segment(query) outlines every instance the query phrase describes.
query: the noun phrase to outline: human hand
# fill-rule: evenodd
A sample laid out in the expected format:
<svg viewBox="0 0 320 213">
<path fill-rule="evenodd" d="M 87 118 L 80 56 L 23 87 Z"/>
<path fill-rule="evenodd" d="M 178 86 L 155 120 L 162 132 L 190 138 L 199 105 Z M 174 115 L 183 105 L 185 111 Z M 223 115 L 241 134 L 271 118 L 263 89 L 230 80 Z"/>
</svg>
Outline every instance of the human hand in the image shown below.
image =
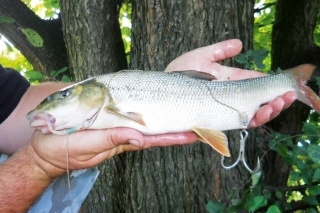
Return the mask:
<svg viewBox="0 0 320 213">
<path fill-rule="evenodd" d="M 240 53 L 242 48 L 242 44 L 240 40 L 236 39 L 224 41 L 208 46 L 199 48 L 186 53 L 177 58 L 168 65 L 165 71 L 197 70 L 198 71 L 208 72 L 217 78 L 217 80 L 237 80 L 256 77 L 265 76 L 266 74 L 260 72 L 254 71 L 246 70 L 224 66 L 216 62 L 229 58 L 230 58 Z M 249 124 L 249 128 L 256 127 L 262 125 L 270 120 L 274 118 L 283 110 L 289 107 L 297 97 L 295 92 L 288 92 L 283 95 L 273 100 L 267 104 L 260 107 L 253 118 Z"/>
<path fill-rule="evenodd" d="M 97 165 L 103 161 L 123 152 L 140 150 L 153 147 L 191 144 L 197 140 L 197 136 L 193 133 L 189 132 L 185 133 L 154 135 L 156 136 L 149 135 L 147 136 L 143 135 L 138 131 L 128 128 L 112 128 L 114 129 L 96 130 L 87 130 L 74 133 L 70 135 L 62 136 L 51 134 L 44 134 L 37 130 L 33 134 L 30 144 L 38 162 L 36 163 L 51 177 L 56 177 L 64 173 L 67 167 L 67 150 L 68 152 L 68 166 L 70 170 L 87 168 Z"/>
</svg>

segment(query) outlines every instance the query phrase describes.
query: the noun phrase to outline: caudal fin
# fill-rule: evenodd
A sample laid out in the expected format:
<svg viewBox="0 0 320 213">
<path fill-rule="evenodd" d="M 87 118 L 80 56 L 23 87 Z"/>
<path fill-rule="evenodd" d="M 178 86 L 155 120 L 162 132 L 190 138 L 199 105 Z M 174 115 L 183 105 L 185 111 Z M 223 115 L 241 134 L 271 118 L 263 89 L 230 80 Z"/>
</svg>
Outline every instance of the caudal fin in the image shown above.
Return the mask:
<svg viewBox="0 0 320 213">
<path fill-rule="evenodd" d="M 314 65 L 309 64 L 305 64 L 286 70 L 286 72 L 290 73 L 295 77 L 298 87 L 297 95 L 299 100 L 316 110 L 319 114 L 320 112 L 320 99 L 316 93 L 309 87 L 311 85 L 317 89 L 319 92 L 319 87 L 316 83 L 316 77 L 320 77 L 320 73 L 316 68 Z"/>
</svg>

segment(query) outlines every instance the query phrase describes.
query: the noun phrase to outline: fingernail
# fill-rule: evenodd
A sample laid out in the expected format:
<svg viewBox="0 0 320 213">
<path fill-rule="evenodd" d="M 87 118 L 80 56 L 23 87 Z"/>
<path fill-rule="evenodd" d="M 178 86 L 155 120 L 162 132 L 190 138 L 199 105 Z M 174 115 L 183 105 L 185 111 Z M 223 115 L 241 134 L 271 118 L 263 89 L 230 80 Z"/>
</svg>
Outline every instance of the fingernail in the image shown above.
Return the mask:
<svg viewBox="0 0 320 213">
<path fill-rule="evenodd" d="M 137 140 L 132 139 L 128 141 L 129 143 L 135 146 L 140 147 L 140 142 Z"/>
</svg>

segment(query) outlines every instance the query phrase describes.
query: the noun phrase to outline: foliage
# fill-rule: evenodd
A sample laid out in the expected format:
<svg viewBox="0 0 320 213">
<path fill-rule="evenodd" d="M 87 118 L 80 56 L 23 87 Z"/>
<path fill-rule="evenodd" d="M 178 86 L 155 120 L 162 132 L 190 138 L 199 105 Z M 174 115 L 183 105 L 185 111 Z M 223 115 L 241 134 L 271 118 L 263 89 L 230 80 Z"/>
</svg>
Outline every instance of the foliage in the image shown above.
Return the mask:
<svg viewBox="0 0 320 213">
<path fill-rule="evenodd" d="M 43 40 L 39 34 L 35 31 L 34 30 L 29 28 L 24 28 L 26 29 L 21 29 L 22 31 L 26 36 L 28 41 L 35 47 L 42 47 L 43 45 Z"/>
<path fill-rule="evenodd" d="M 316 25 L 314 32 L 314 41 L 317 46 L 320 46 L 320 10 L 317 16 L 317 20 Z"/>
<path fill-rule="evenodd" d="M 66 75 L 67 67 L 61 69 L 56 71 L 51 71 L 51 76 L 45 76 L 38 71 L 33 70 L 32 66 L 24 56 L 8 41 L 0 34 L 0 49 L 1 53 L 0 58 L 0 63 L 6 67 L 10 67 L 19 71 L 33 84 L 37 84 L 41 81 L 46 80 L 56 80 L 57 74 L 63 74 L 61 81 L 66 82 L 71 82 L 70 77 Z M 125 0 L 120 8 L 119 21 L 121 28 L 122 37 L 124 44 L 125 52 L 129 64 L 130 58 L 131 36 L 131 20 L 132 6 L 130 0 Z M 58 17 L 59 13 L 59 4 L 58 0 L 44 0 L 35 2 L 31 0 L 23 0 L 23 2 L 41 18 L 44 19 L 53 19 Z M 39 34 L 34 30 L 29 28 L 21 29 L 26 36 L 28 41 L 35 47 L 42 47 L 43 43 L 43 40 Z M 14 19 L 6 16 L 0 15 L 0 23 L 14 23 Z"/>
<path fill-rule="evenodd" d="M 33 69 L 31 65 L 21 53 L 11 44 L 0 34 L 0 64 L 5 67 L 10 67 L 16 70 L 21 71 L 29 70 Z"/>
<path fill-rule="evenodd" d="M 1 15 L 0 16 L 0 24 L 3 23 L 13 23 L 16 21 L 12 18 L 7 16 Z"/>
<path fill-rule="evenodd" d="M 275 0 L 267 0 L 263 3 L 265 4 L 259 5 L 257 4 L 255 8 L 255 13 L 254 26 L 253 31 L 254 31 L 253 35 L 254 49 L 257 50 L 264 50 L 268 51 L 267 57 L 263 60 L 263 62 L 265 66 L 263 67 L 256 67 L 262 71 L 265 71 L 270 70 L 271 64 L 271 57 L 270 53 L 271 49 L 271 40 L 272 28 L 274 20 L 275 14 Z"/>
<path fill-rule="evenodd" d="M 44 19 L 54 19 L 58 17 L 59 11 L 59 4 L 58 0 L 41 0 L 37 1 L 27 0 L 22 0 L 25 4 L 41 18 Z"/>
<path fill-rule="evenodd" d="M 122 36 L 122 38 L 124 45 L 125 52 L 127 59 L 128 63 L 130 62 L 130 58 L 131 40 L 131 22 L 132 6 L 130 0 L 125 0 L 127 1 L 124 1 L 120 10 L 119 22 L 120 24 Z"/>
<path fill-rule="evenodd" d="M 256 69 L 261 70 L 265 69 L 266 66 L 265 65 L 263 62 L 267 56 L 268 56 L 269 52 L 268 50 L 263 48 L 264 49 L 256 50 L 249 50 L 245 53 L 242 53 L 238 55 L 235 59 L 238 63 L 243 64 L 247 69 L 254 70 Z"/>
</svg>

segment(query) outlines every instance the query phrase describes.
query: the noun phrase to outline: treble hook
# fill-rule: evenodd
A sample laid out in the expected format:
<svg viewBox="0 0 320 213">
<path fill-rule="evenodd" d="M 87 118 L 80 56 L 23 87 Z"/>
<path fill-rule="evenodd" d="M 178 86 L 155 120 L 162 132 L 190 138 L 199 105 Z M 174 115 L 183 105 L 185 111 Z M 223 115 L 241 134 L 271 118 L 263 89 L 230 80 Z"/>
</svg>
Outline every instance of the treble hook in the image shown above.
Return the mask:
<svg viewBox="0 0 320 213">
<path fill-rule="evenodd" d="M 245 143 L 248 136 L 248 132 L 244 129 L 240 132 L 241 141 L 240 139 L 240 147 L 238 159 L 235 162 L 235 163 L 229 166 L 225 166 L 224 163 L 224 157 L 222 154 L 221 162 L 221 166 L 226 169 L 228 169 L 228 170 L 233 168 L 237 165 L 238 165 L 241 160 L 243 164 L 248 171 L 252 174 L 257 172 L 261 169 L 260 160 L 258 156 L 257 164 L 256 168 L 254 170 L 250 169 L 246 162 L 245 157 Z"/>
</svg>

